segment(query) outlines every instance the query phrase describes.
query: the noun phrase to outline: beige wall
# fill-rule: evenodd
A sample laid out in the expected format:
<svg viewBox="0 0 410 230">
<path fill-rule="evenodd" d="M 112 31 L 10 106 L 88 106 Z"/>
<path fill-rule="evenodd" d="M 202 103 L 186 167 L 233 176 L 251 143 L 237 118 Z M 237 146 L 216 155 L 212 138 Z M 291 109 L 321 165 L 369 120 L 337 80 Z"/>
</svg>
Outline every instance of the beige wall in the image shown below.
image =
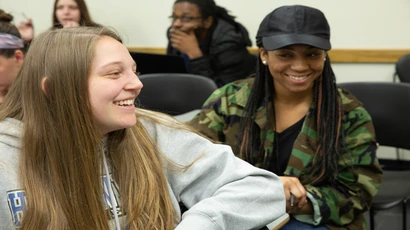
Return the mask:
<svg viewBox="0 0 410 230">
<path fill-rule="evenodd" d="M 283 4 L 307 4 L 320 9 L 326 14 L 332 29 L 332 43 L 334 48 L 410 48 L 410 0 L 346 0 L 342 1 L 326 0 L 253 0 L 216 0 L 217 4 L 228 8 L 233 15 L 237 16 L 237 20 L 243 23 L 248 29 L 252 38 L 254 38 L 260 21 L 270 11 Z M 128 46 L 139 46 L 162 47 L 166 44 L 165 31 L 169 24 L 168 17 L 171 13 L 173 0 L 86 0 L 91 14 L 95 21 L 116 28 L 126 37 L 125 41 Z M 0 5 L 4 10 L 15 13 L 17 21 L 22 18 L 19 13 L 24 12 L 28 16 L 33 18 L 37 33 L 50 27 L 53 0 L 0 0 Z"/>
<path fill-rule="evenodd" d="M 331 40 L 334 48 L 351 49 L 361 49 L 366 48 L 373 49 L 410 48 L 410 0 L 346 0 L 342 1 L 330 0 L 230 0 L 216 0 L 217 4 L 228 8 L 233 15 L 237 16 L 237 20 L 244 24 L 248 29 L 253 40 L 259 24 L 263 17 L 273 9 L 284 4 L 306 4 L 321 9 L 327 17 L 331 26 L 332 32 Z M 169 24 L 168 17 L 171 13 L 173 0 L 86 0 L 92 17 L 96 22 L 116 28 L 123 35 L 126 46 L 153 47 L 165 47 L 167 42 L 165 32 Z M 33 18 L 36 32 L 39 33 L 51 27 L 51 20 L 53 0 L 0 0 L 0 7 L 7 12 L 13 12 L 18 23 L 22 19 L 21 12 Z M 391 81 L 394 70 L 394 64 L 334 64 L 333 66 L 339 82 L 360 81 Z M 386 156 L 389 151 L 382 151 L 378 154 Z"/>
<path fill-rule="evenodd" d="M 328 18 L 332 31 L 332 42 L 333 48 L 350 49 L 410 49 L 410 0 L 346 0 L 342 1 L 328 0 L 240 0 L 216 0 L 217 4 L 228 8 L 237 19 L 247 27 L 253 40 L 260 22 L 265 15 L 278 6 L 285 4 L 308 4 L 322 10 Z M 169 24 L 168 16 L 170 15 L 174 0 L 86 0 L 92 17 L 96 22 L 113 27 L 118 30 L 123 37 L 126 46 L 147 47 L 165 47 L 167 43 L 165 32 Z M 5 10 L 14 14 L 17 22 L 22 19 L 21 12 L 34 19 L 36 34 L 49 28 L 51 24 L 51 20 L 53 0 L 0 0 L 0 6 Z M 391 81 L 394 70 L 394 64 L 333 64 L 339 82 L 354 81 Z"/>
</svg>

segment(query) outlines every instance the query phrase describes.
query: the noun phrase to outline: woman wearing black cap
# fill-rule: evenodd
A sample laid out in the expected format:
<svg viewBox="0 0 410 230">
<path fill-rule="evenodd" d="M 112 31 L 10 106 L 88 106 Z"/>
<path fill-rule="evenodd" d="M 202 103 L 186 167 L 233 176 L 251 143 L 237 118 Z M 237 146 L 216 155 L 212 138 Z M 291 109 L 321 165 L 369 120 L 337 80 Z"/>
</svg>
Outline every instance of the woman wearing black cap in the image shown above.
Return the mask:
<svg viewBox="0 0 410 230">
<path fill-rule="evenodd" d="M 242 79 L 255 72 L 256 58 L 248 52 L 247 47 L 252 45 L 247 30 L 239 23 L 235 21 L 235 17 L 230 15 L 225 8 L 216 5 L 214 0 L 176 0 L 173 6 L 173 11 L 170 17 L 171 21 L 171 26 L 168 30 L 167 34 L 169 42 L 167 50 L 167 54 L 172 55 L 181 55 L 184 59 L 189 73 L 202 75 L 213 79 L 218 86 L 222 86 L 227 83 L 237 80 Z"/>
<path fill-rule="evenodd" d="M 214 92 L 204 105 L 201 113 L 188 123 L 209 137 L 230 145 L 238 156 L 257 166 L 278 174 L 282 180 L 287 201 L 287 210 L 292 218 L 283 229 L 365 229 L 366 225 L 363 213 L 368 210 L 381 182 L 382 172 L 376 157 L 377 146 L 371 117 L 358 100 L 348 92 L 337 87 L 335 78 L 327 52 L 331 48 L 330 39 L 330 28 L 324 14 L 317 9 L 299 5 L 279 7 L 267 15 L 261 23 L 256 38 L 259 49 L 259 59 L 256 73 L 254 78 L 233 82 Z"/>
</svg>

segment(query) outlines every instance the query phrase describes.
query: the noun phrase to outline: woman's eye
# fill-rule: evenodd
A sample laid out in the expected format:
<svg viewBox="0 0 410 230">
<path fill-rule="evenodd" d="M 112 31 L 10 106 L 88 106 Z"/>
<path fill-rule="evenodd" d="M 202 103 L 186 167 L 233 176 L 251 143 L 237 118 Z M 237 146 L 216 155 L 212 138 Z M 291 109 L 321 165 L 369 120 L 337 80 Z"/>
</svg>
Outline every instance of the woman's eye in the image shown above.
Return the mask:
<svg viewBox="0 0 410 230">
<path fill-rule="evenodd" d="M 306 56 L 310 57 L 315 57 L 319 55 L 318 53 L 311 53 Z"/>
<path fill-rule="evenodd" d="M 279 54 L 280 57 L 285 58 L 289 58 L 292 56 L 289 54 Z"/>
<path fill-rule="evenodd" d="M 117 71 L 113 72 L 112 72 L 107 75 L 116 76 L 122 75 L 121 74 L 121 72 Z"/>
</svg>

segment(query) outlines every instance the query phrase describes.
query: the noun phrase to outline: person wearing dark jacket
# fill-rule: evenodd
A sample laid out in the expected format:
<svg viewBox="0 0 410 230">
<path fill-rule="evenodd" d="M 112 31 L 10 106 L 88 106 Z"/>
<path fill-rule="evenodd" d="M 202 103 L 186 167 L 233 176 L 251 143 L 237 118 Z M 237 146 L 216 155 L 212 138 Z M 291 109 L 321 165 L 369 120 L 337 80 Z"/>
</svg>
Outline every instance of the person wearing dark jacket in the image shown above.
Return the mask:
<svg viewBox="0 0 410 230">
<path fill-rule="evenodd" d="M 216 5 L 214 0 L 176 0 L 173 7 L 173 12 L 170 18 L 172 23 L 167 32 L 168 42 L 167 55 L 179 55 L 184 58 L 188 72 L 191 73 L 205 76 L 213 79 L 218 86 L 222 86 L 233 81 L 246 78 L 255 71 L 256 63 L 256 58 L 248 52 L 247 47 L 252 45 L 248 32 L 242 25 L 234 20 L 234 16 L 229 15 L 226 9 Z"/>
</svg>

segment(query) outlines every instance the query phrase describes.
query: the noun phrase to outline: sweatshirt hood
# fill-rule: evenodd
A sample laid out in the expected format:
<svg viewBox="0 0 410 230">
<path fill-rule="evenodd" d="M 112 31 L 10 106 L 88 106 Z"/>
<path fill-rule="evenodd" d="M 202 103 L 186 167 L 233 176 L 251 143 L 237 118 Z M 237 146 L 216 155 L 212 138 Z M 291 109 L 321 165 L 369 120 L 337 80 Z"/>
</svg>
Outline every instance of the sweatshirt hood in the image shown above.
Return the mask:
<svg viewBox="0 0 410 230">
<path fill-rule="evenodd" d="M 21 148 L 21 144 L 22 130 L 23 129 L 22 122 L 18 120 L 11 118 L 7 118 L 1 121 L 0 122 L 0 143 L 3 143 L 12 147 L 19 148 Z"/>
</svg>

